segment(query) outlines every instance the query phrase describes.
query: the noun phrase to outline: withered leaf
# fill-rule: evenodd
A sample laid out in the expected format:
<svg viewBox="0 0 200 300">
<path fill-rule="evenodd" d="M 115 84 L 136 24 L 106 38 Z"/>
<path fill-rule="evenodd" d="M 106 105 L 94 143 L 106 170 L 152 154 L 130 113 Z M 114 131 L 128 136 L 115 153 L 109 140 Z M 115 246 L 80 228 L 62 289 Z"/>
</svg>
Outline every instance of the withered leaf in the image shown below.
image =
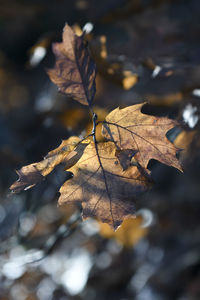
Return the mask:
<svg viewBox="0 0 200 300">
<path fill-rule="evenodd" d="M 92 141 L 85 149 L 80 159 L 71 169 L 67 169 L 75 175 L 70 180 L 66 181 L 60 190 L 59 204 L 81 203 L 83 208 L 83 218 L 92 217 L 96 217 L 103 222 L 108 223 L 111 227 L 115 229 L 122 223 L 123 219 L 134 216 L 135 209 L 133 200 L 144 191 L 147 190 L 150 185 L 148 179 L 139 172 L 137 167 L 131 165 L 127 170 L 123 170 L 115 154 L 116 150 L 115 144 L 111 142 L 98 143 L 95 145 Z"/>
<path fill-rule="evenodd" d="M 49 152 L 45 158 L 41 161 L 23 167 L 19 170 L 16 171 L 19 176 L 19 179 L 11 185 L 10 189 L 12 193 L 17 193 L 23 190 L 26 190 L 34 186 L 38 183 L 43 180 L 45 176 L 52 172 L 55 167 L 63 162 L 65 163 L 65 167 L 66 169 L 72 166 L 76 161 L 79 158 L 77 152 L 73 149 L 76 147 L 80 140 L 78 137 L 73 136 L 66 140 L 63 140 L 59 147 Z"/>
<path fill-rule="evenodd" d="M 76 35 L 69 25 L 65 25 L 63 32 L 63 43 L 53 43 L 53 51 L 56 57 L 56 63 L 53 69 L 48 70 L 48 74 L 53 82 L 59 87 L 60 91 L 66 94 L 84 105 L 91 105 L 93 101 L 95 94 L 96 90 L 95 79 L 96 73 L 96 69 L 95 65 L 93 61 L 90 57 L 88 49 L 86 44 L 84 40 L 84 34 L 80 36 Z"/>
<path fill-rule="evenodd" d="M 138 151 L 134 156 L 134 158 L 143 168 L 147 168 L 148 163 L 150 159 L 155 159 L 167 165 L 172 166 L 182 171 L 181 165 L 176 157 L 177 148 L 167 139 L 166 134 L 169 130 L 177 125 L 176 121 L 163 117 L 158 117 L 142 114 L 141 109 L 144 103 L 140 104 L 134 105 L 121 109 L 117 108 L 107 115 L 103 124 L 102 131 L 103 136 L 109 140 L 113 141 L 119 149 L 133 149 Z"/>
</svg>

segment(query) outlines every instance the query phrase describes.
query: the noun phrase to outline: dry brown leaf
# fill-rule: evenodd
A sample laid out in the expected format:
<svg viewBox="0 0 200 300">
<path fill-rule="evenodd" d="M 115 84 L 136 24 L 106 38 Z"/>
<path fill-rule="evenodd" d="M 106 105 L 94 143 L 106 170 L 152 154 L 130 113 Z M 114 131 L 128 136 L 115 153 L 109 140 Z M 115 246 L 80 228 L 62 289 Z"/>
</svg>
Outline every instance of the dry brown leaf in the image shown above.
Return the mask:
<svg viewBox="0 0 200 300">
<path fill-rule="evenodd" d="M 49 152 L 45 158 L 41 161 L 22 167 L 21 169 L 16 171 L 19 176 L 19 178 L 16 182 L 11 185 L 10 189 L 12 193 L 17 193 L 23 190 L 26 190 L 34 186 L 38 183 L 44 179 L 44 177 L 51 173 L 56 166 L 65 161 L 65 167 L 66 169 L 76 162 L 77 157 L 77 153 L 74 149 L 81 140 L 77 137 L 73 136 L 66 140 L 63 140 L 59 147 Z"/>
<path fill-rule="evenodd" d="M 76 35 L 69 25 L 65 25 L 63 32 L 63 43 L 53 43 L 53 51 L 56 57 L 56 63 L 53 69 L 48 70 L 48 74 L 53 82 L 59 87 L 60 91 L 66 94 L 81 103 L 85 105 L 91 105 L 95 95 L 96 90 L 95 81 L 96 72 L 96 68 L 94 63 L 90 57 L 88 49 L 86 44 L 84 40 L 84 34 L 80 36 Z"/>
<path fill-rule="evenodd" d="M 166 134 L 169 130 L 177 125 L 177 122 L 164 117 L 158 117 L 142 114 L 141 109 L 144 103 L 140 104 L 134 105 L 121 109 L 117 108 L 110 113 L 108 115 L 105 119 L 102 132 L 103 136 L 109 140 L 113 141 L 119 149 L 133 149 L 138 151 L 133 158 L 144 168 L 146 168 L 150 159 L 155 159 L 167 165 L 172 166 L 182 171 L 181 165 L 176 157 L 177 148 L 167 139 Z"/>
<path fill-rule="evenodd" d="M 60 190 L 59 204 L 81 203 L 83 208 L 83 218 L 92 217 L 96 217 L 103 222 L 108 223 L 114 230 L 122 223 L 123 219 L 133 217 L 135 212 L 135 209 L 133 199 L 139 195 L 149 187 L 149 180 L 139 172 L 137 167 L 131 165 L 127 170 L 123 170 L 118 160 L 115 155 L 116 149 L 114 143 L 110 142 L 94 144 L 92 141 L 85 149 L 80 159 L 72 168 L 67 170 L 70 171 L 74 174 L 74 177 L 64 183 Z"/>
</svg>

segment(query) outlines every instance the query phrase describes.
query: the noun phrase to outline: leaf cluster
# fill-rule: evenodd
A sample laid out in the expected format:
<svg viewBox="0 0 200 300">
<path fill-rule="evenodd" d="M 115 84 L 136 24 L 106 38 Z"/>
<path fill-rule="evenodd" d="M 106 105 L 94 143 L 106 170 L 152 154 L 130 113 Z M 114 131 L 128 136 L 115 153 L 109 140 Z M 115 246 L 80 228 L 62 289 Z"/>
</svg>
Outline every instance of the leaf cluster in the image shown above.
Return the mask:
<svg viewBox="0 0 200 300">
<path fill-rule="evenodd" d="M 177 125 L 176 121 L 163 117 L 158 117 L 147 115 L 141 112 L 144 103 L 129 106 L 123 109 L 117 108 L 110 112 L 102 122 L 98 121 L 98 117 L 93 110 L 93 105 L 96 89 L 95 81 L 96 73 L 96 67 L 90 55 L 87 43 L 84 38 L 85 32 L 80 36 L 76 35 L 68 24 L 64 28 L 62 42 L 53 44 L 53 51 L 56 57 L 56 62 L 53 69 L 48 70 L 49 77 L 58 87 L 61 92 L 71 97 L 82 104 L 88 106 L 89 111 L 92 115 L 93 128 L 91 133 L 83 139 L 72 137 L 62 142 L 60 146 L 52 151 L 40 162 L 23 167 L 18 171 L 19 179 L 9 188 L 14 193 L 30 188 L 43 179 L 59 164 L 64 163 L 65 170 L 73 173 L 73 177 L 65 182 L 60 190 L 59 204 L 81 203 L 83 218 L 96 217 L 101 221 L 107 223 L 114 229 L 118 228 L 124 219 L 136 216 L 134 201 L 152 186 L 151 174 L 147 167 L 150 159 L 154 159 L 183 171 L 176 156 L 178 149 L 167 139 L 166 134 L 170 129 Z M 103 142 L 97 142 L 96 131 L 98 125 L 102 125 Z"/>
</svg>

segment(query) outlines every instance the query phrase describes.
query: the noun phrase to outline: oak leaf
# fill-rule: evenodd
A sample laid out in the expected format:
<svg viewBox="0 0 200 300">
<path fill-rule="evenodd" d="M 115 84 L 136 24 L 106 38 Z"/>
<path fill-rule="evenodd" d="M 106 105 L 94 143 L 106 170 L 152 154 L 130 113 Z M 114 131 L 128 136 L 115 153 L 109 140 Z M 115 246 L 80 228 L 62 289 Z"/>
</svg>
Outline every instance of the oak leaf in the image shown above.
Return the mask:
<svg viewBox="0 0 200 300">
<path fill-rule="evenodd" d="M 123 219 L 133 217 L 135 213 L 135 208 L 133 200 L 144 191 L 147 190 L 150 184 L 148 178 L 141 174 L 136 166 L 131 166 L 124 171 L 116 156 L 116 148 L 115 144 L 111 142 L 97 143 L 91 142 L 85 149 L 80 159 L 73 167 L 67 170 L 74 174 L 73 178 L 70 179 L 64 183 L 60 190 L 60 197 L 58 201 L 60 205 L 64 204 L 81 203 L 83 208 L 83 218 L 92 217 L 96 217 L 101 221 L 109 224 L 114 230 L 122 223 Z"/>
<path fill-rule="evenodd" d="M 119 149 L 135 149 L 137 152 L 134 156 L 135 161 L 139 163 L 139 165 L 146 169 L 150 159 L 154 159 L 159 161 L 164 164 L 174 167 L 182 171 L 181 165 L 176 157 L 176 154 L 179 149 L 174 146 L 166 137 L 166 133 L 171 129 L 177 125 L 176 121 L 163 117 L 150 116 L 142 113 L 141 108 L 145 103 L 134 105 L 121 109 L 117 108 L 107 115 L 103 124 L 102 133 L 105 138 L 114 142 Z"/>
<path fill-rule="evenodd" d="M 76 35 L 69 25 L 65 25 L 63 32 L 63 43 L 53 43 L 53 51 L 56 57 L 56 62 L 55 67 L 47 71 L 47 72 L 50 77 L 51 81 L 55 83 L 59 88 L 60 91 L 66 94 L 81 103 L 85 105 L 91 105 L 96 91 L 95 79 L 96 73 L 96 69 L 95 65 L 93 61 L 90 57 L 88 49 L 85 41 L 84 40 L 84 33 L 80 36 Z"/>
<path fill-rule="evenodd" d="M 19 176 L 19 178 L 16 182 L 11 185 L 10 189 L 12 193 L 17 193 L 23 190 L 26 190 L 34 186 L 38 183 L 44 179 L 44 177 L 51 173 L 56 166 L 64 162 L 65 164 L 65 168 L 68 168 L 75 163 L 78 158 L 79 158 L 77 152 L 79 151 L 74 151 L 74 149 L 81 140 L 77 137 L 73 136 L 66 140 L 63 140 L 61 144 L 55 149 L 49 152 L 45 158 L 41 161 L 23 167 L 19 170 L 16 171 Z"/>
</svg>

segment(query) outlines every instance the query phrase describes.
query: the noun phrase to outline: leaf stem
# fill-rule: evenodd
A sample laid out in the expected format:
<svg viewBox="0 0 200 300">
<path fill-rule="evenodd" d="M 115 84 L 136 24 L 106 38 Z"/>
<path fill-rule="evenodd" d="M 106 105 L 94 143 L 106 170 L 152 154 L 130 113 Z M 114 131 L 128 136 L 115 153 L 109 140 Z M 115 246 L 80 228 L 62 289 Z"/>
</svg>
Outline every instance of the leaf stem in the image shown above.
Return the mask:
<svg viewBox="0 0 200 300">
<path fill-rule="evenodd" d="M 97 121 L 98 117 L 97 114 L 93 113 L 93 118 L 92 116 L 93 123 L 93 127 L 92 132 L 93 138 L 94 136 L 96 141 L 96 135 L 95 137 L 96 131 Z"/>
<path fill-rule="evenodd" d="M 101 122 L 97 122 L 98 118 L 97 114 L 93 112 L 93 118 L 92 116 L 93 123 L 93 127 L 91 135 L 93 136 L 94 146 L 95 144 L 96 154 L 99 162 L 100 168 L 101 168 L 104 179 L 106 191 L 107 195 L 109 199 L 110 205 L 110 211 L 112 219 L 113 225 L 113 227 L 115 227 L 113 214 L 112 210 L 111 197 L 109 191 L 108 185 L 104 168 L 102 164 L 101 159 L 99 153 L 98 147 L 98 143 L 96 139 L 96 129 L 97 125 Z"/>
</svg>

